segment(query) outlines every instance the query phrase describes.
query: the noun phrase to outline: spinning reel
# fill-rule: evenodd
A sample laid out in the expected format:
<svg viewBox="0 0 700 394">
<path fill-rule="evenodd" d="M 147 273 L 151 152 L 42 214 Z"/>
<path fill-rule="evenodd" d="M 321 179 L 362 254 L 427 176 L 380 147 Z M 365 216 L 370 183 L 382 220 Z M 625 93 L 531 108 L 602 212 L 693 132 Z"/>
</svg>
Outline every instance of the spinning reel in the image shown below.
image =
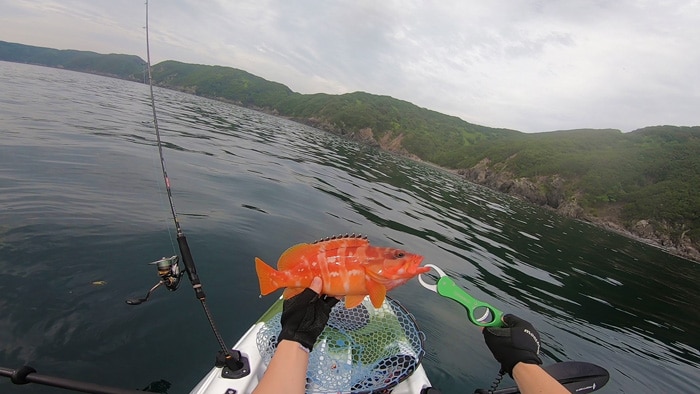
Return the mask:
<svg viewBox="0 0 700 394">
<path fill-rule="evenodd" d="M 148 300 L 152 292 L 153 292 L 159 287 L 163 285 L 170 291 L 176 291 L 179 285 L 181 277 L 185 273 L 180 271 L 179 262 L 179 258 L 176 254 L 170 257 L 164 257 L 159 260 L 149 263 L 151 265 L 156 265 L 160 277 L 160 281 L 147 292 L 144 298 L 126 300 L 126 303 L 130 305 L 138 305 Z"/>
</svg>

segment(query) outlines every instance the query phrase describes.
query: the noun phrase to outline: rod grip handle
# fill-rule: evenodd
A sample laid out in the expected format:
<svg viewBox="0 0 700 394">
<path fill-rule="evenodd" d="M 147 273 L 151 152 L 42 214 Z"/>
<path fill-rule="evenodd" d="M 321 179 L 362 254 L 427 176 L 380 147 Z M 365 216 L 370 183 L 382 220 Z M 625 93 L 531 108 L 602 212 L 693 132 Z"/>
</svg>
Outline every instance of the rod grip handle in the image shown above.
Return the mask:
<svg viewBox="0 0 700 394">
<path fill-rule="evenodd" d="M 188 244 L 185 235 L 178 235 L 177 239 L 180 252 L 184 266 L 197 298 L 200 300 L 204 300 L 206 297 L 202 287 L 201 283 L 197 274 L 195 264 Z"/>
</svg>

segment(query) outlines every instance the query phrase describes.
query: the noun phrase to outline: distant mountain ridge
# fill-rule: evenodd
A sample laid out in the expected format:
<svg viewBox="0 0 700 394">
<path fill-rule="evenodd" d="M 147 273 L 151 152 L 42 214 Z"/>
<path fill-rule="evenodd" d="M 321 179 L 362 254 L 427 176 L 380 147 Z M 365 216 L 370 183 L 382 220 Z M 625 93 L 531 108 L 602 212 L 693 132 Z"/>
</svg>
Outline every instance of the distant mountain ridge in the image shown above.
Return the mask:
<svg viewBox="0 0 700 394">
<path fill-rule="evenodd" d="M 282 116 L 390 151 L 451 169 L 469 180 L 550 208 L 568 216 L 589 221 L 665 248 L 671 252 L 700 261 L 700 127 L 655 126 L 624 133 L 618 130 L 574 130 L 527 134 L 512 130 L 486 127 L 423 108 L 399 99 L 362 92 L 337 95 L 296 93 L 283 84 L 266 80 L 245 71 L 229 67 L 190 64 L 173 61 L 165 61 L 152 66 L 153 82 L 160 86 L 228 102 Z M 48 66 L 144 82 L 146 62 L 137 56 L 44 48 L 0 41 L 0 60 Z"/>
<path fill-rule="evenodd" d="M 144 81 L 146 62 L 139 57 L 134 55 L 112 54 L 99 54 L 94 52 L 73 50 L 61 50 L 0 41 L 0 60 L 46 66 L 84 72 L 136 81 Z"/>
</svg>

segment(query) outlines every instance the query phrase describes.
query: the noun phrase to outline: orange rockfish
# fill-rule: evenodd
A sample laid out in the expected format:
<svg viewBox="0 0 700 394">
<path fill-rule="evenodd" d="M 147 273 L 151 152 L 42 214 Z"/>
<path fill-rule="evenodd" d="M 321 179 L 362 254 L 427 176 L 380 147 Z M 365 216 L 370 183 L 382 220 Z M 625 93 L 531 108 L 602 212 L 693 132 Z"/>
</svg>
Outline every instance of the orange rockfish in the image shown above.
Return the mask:
<svg viewBox="0 0 700 394">
<path fill-rule="evenodd" d="M 366 295 L 369 295 L 373 305 L 378 308 L 384 301 L 387 291 L 405 283 L 415 276 L 429 271 L 430 267 L 419 267 L 424 257 L 394 248 L 371 246 L 366 238 L 355 234 L 324 239 L 311 244 L 303 243 L 291 247 L 282 254 L 278 261 L 277 271 L 258 258 L 255 259 L 261 294 L 266 295 L 280 288 L 286 287 L 283 298 L 289 298 L 301 292 L 310 285 L 313 278 L 317 276 L 323 280 L 322 293 L 331 296 L 345 296 L 345 304 L 347 308 L 352 308 L 360 304 Z"/>
</svg>

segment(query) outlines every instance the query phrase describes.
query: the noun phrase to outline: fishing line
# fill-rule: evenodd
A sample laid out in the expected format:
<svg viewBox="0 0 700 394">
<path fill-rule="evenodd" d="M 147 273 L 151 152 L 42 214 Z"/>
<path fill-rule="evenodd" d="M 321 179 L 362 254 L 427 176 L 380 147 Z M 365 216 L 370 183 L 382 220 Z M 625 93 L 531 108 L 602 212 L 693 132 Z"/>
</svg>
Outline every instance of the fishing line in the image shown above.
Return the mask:
<svg viewBox="0 0 700 394">
<path fill-rule="evenodd" d="M 159 175 L 163 177 L 166 187 L 166 191 L 168 198 L 169 208 L 174 219 L 176 230 L 180 234 L 181 230 L 173 202 L 172 193 L 169 180 L 167 174 L 162 147 L 162 143 L 160 135 L 160 130 L 158 124 L 152 79 L 151 68 L 149 31 L 148 0 L 145 1 L 146 9 L 146 26 L 145 24 L 147 57 L 146 70 L 144 77 L 144 83 L 148 82 L 149 88 L 149 95 L 152 111 L 153 125 L 156 137 L 156 144 L 158 148 L 158 158 L 160 162 L 161 171 Z M 175 243 L 171 231 L 171 227 L 166 224 L 166 230 L 167 230 L 173 252 L 176 252 Z M 162 193 L 158 192 L 159 199 L 161 206 L 165 206 Z M 154 161 L 157 159 L 154 156 Z M 156 179 L 158 185 L 159 183 Z"/>
<path fill-rule="evenodd" d="M 173 201 L 169 177 L 168 177 L 165 165 L 165 159 L 163 153 L 162 143 L 158 121 L 154 95 L 152 76 L 150 53 L 149 25 L 148 6 L 148 1 L 146 1 L 146 23 L 145 30 L 146 34 L 147 62 L 147 74 L 150 94 L 150 98 L 153 118 L 153 122 L 160 161 L 162 173 L 165 185 L 171 213 L 176 229 L 177 235 L 179 236 L 183 234 L 183 232 L 179 222 Z"/>
<path fill-rule="evenodd" d="M 154 152 L 151 156 L 152 162 L 152 167 L 151 176 L 155 186 L 155 190 L 157 190 L 158 199 L 160 210 L 164 211 L 166 210 L 165 193 L 161 188 L 162 173 L 158 167 L 158 170 L 156 160 L 160 160 Z M 178 253 L 175 244 L 175 239 L 173 235 L 173 228 L 169 223 L 167 218 L 160 218 L 157 222 L 161 222 L 168 235 L 173 253 Z M 148 82 L 144 77 L 144 85 Z"/>
</svg>

